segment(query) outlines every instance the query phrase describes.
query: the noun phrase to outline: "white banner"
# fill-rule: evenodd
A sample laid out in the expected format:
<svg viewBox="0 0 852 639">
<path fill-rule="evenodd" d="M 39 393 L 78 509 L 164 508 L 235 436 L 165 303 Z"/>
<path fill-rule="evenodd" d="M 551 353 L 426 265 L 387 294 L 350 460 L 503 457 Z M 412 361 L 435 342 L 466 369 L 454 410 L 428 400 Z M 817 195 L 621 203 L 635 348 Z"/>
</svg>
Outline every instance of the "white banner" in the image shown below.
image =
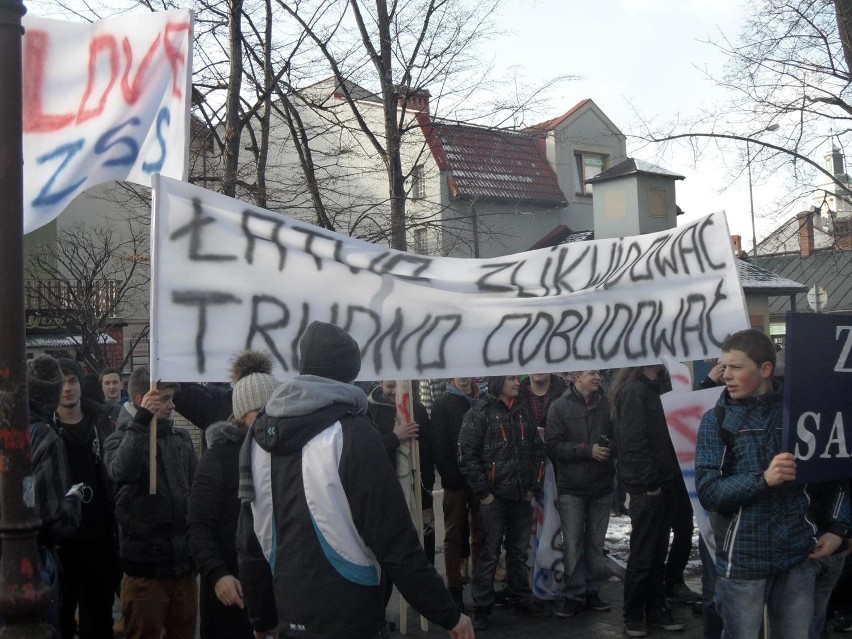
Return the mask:
<svg viewBox="0 0 852 639">
<path fill-rule="evenodd" d="M 671 439 L 679 459 L 681 469 L 695 514 L 698 527 L 711 553 L 715 554 L 715 541 L 711 530 L 707 513 L 699 503 L 695 485 L 695 460 L 697 436 L 702 417 L 709 410 L 713 409 L 723 389 L 718 387 L 693 391 L 687 387 L 673 390 L 661 396 Z"/>
<path fill-rule="evenodd" d="M 153 228 L 152 362 L 164 380 L 227 380 L 228 360 L 238 351 L 249 348 L 270 350 L 276 363 L 275 375 L 284 378 L 297 372 L 299 338 L 313 319 L 339 324 L 358 341 L 362 352 L 361 380 L 410 379 L 545 372 L 649 364 L 667 356 L 679 360 L 703 359 L 718 354 L 724 337 L 749 325 L 724 214 L 715 214 L 660 234 L 576 243 L 492 259 L 439 258 L 399 252 L 327 231 L 184 183 L 162 178 L 155 180 Z"/>
<path fill-rule="evenodd" d="M 24 16 L 23 70 L 24 233 L 30 232 L 53 220 L 75 196 L 90 186 L 112 180 L 128 180 L 148 187 L 154 172 L 185 180 L 187 168 L 191 82 L 192 13 L 187 10 L 175 10 L 99 20 L 89 25 Z"/>
</svg>

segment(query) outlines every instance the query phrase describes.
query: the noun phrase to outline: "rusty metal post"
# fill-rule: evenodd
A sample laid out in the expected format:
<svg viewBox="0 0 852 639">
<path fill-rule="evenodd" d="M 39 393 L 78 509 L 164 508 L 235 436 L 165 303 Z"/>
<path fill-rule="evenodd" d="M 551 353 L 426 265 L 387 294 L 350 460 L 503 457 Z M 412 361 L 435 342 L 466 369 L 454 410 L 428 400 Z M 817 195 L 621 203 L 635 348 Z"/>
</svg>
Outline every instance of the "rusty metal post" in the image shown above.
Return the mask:
<svg viewBox="0 0 852 639">
<path fill-rule="evenodd" d="M 41 525 L 37 510 L 28 425 L 28 414 L 25 353 L 23 238 L 22 200 L 23 195 L 22 112 L 22 18 L 26 10 L 21 0 L 0 0 L 0 127 L 5 127 L 6 133 L 0 135 L 0 271 L 3 279 L 0 288 L 0 539 L 2 543 L 2 558 L 0 562 L 0 615 L 8 623 L 3 638 L 50 637 L 50 628 L 41 622 L 50 604 L 50 590 L 42 583 L 37 545 L 37 532 Z"/>
</svg>

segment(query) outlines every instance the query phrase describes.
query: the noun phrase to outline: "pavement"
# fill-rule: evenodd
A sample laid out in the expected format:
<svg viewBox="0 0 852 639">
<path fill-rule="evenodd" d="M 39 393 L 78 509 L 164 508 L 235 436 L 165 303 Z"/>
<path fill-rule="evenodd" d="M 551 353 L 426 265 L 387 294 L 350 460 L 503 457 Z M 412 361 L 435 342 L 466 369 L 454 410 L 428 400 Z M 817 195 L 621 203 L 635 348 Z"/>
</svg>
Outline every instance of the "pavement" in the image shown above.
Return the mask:
<svg viewBox="0 0 852 639">
<path fill-rule="evenodd" d="M 603 585 L 600 594 L 601 598 L 612 605 L 612 610 L 607 612 L 587 610 L 569 618 L 548 617 L 544 618 L 529 618 L 516 615 L 511 608 L 495 608 L 490 618 L 491 624 L 489 630 L 477 632 L 477 636 L 489 639 L 541 639 L 549 637 L 571 636 L 579 639 L 592 638 L 626 638 L 622 625 L 623 583 L 619 575 L 623 574 L 623 567 L 611 562 L 611 575 Z M 447 631 L 437 626 L 431 626 L 428 631 L 421 630 L 421 617 L 409 607 L 407 617 L 407 634 L 400 633 L 399 594 L 395 591 L 387 610 L 387 618 L 395 627 L 390 636 L 429 637 L 449 636 Z M 684 624 L 683 631 L 668 631 L 661 629 L 649 629 L 648 637 L 671 637 L 681 639 L 701 639 L 703 635 L 701 617 L 693 615 L 691 606 L 673 602 L 672 607 L 676 620 Z M 443 534 L 443 523 L 441 512 L 442 490 L 436 490 L 433 496 L 436 521 L 436 566 L 441 574 L 445 572 L 442 552 Z M 465 586 L 464 594 L 466 605 L 471 606 L 469 587 Z M 700 590 L 700 584 L 687 581 L 694 590 Z"/>
<path fill-rule="evenodd" d="M 555 617 L 539 618 L 526 618 L 515 615 L 510 608 L 495 608 L 490 620 L 491 624 L 489 630 L 477 632 L 477 636 L 489 639 L 541 639 L 551 637 L 602 638 L 625 638 L 622 622 L 623 585 L 621 579 L 613 577 L 602 586 L 600 597 L 612 605 L 612 611 L 606 612 L 587 610 L 567 619 Z M 674 617 L 685 626 L 683 631 L 666 631 L 662 629 L 649 629 L 648 637 L 670 637 L 682 639 L 699 639 L 703 636 L 701 618 L 692 614 L 690 606 L 676 603 L 672 605 Z M 448 637 L 448 631 L 433 625 L 427 633 L 420 629 L 420 616 L 409 608 L 407 637 Z M 396 593 L 389 609 L 388 619 L 398 624 L 398 596 Z M 471 604 L 467 587 L 465 591 L 466 603 Z M 391 633 L 392 637 L 404 636 L 397 630 Z"/>
</svg>

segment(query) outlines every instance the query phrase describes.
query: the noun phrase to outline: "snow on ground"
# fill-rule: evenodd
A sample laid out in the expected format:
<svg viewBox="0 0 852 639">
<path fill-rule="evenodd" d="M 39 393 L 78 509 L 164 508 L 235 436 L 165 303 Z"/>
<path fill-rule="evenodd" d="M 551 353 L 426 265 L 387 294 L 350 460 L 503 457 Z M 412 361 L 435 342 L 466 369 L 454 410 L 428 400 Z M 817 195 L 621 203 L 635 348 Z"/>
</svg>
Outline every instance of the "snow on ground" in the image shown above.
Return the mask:
<svg viewBox="0 0 852 639">
<path fill-rule="evenodd" d="M 629 516 L 611 514 L 606 539 L 606 549 L 611 557 L 624 567 L 629 555 L 629 541 L 631 525 Z M 698 527 L 694 525 L 692 552 L 684 574 L 686 581 L 700 581 L 701 571 L 701 564 L 698 549 Z"/>
</svg>

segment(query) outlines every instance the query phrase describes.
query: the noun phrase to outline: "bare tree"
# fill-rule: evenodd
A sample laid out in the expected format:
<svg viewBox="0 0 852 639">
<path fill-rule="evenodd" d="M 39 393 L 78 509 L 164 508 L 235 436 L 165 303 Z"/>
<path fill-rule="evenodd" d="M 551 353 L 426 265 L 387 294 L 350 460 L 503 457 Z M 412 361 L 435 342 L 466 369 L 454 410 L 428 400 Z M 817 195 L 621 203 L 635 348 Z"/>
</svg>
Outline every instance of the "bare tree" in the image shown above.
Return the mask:
<svg viewBox="0 0 852 639">
<path fill-rule="evenodd" d="M 61 327 L 67 336 L 77 339 L 79 353 L 90 368 L 99 372 L 105 365 L 103 337 L 111 327 L 121 324 L 123 312 L 133 305 L 146 305 L 149 279 L 148 226 L 129 221 L 127 231 L 112 225 L 97 226 L 82 224 L 60 231 L 57 240 L 29 253 L 25 269 L 27 280 L 26 284 L 27 308 L 48 314 L 55 326 Z"/>
<path fill-rule="evenodd" d="M 830 163 L 823 163 L 823 157 L 833 145 L 842 151 L 849 147 L 852 112 L 849 89 L 852 78 L 852 2 L 848 0 L 762 0 L 753 4 L 744 29 L 735 41 L 723 36 L 712 42 L 728 59 L 724 74 L 711 79 L 728 91 L 729 101 L 688 122 L 677 122 L 664 131 L 647 129 L 642 136 L 647 141 L 659 143 L 687 142 L 697 158 L 712 149 L 724 156 L 736 174 L 751 168 L 774 173 L 785 171 L 789 176 L 790 191 L 781 202 L 792 205 L 807 197 L 815 202 L 836 198 L 852 202 L 849 178 Z M 768 130 L 777 132 L 773 136 L 761 135 Z"/>
<path fill-rule="evenodd" d="M 412 172 L 429 152 L 415 116 L 427 94 L 431 115 L 463 114 L 467 120 L 478 115 L 493 124 L 513 121 L 520 126 L 519 113 L 528 113 L 553 82 L 526 95 L 505 90 L 498 100 L 478 100 L 484 86 L 493 89 L 496 84 L 477 56 L 476 43 L 497 32 L 491 18 L 502 0 L 406 0 L 402 2 L 347 0 L 236 0 L 192 0 L 195 15 L 193 93 L 194 136 L 204 138 L 196 146 L 204 160 L 195 164 L 189 180 L 272 210 L 286 212 L 332 230 L 405 249 L 407 232 L 418 225 L 436 229 L 442 224 L 442 202 L 421 200 L 412 215 L 406 200 L 413 183 Z M 152 10 L 176 7 L 180 0 L 142 0 Z M 128 4 L 129 0 L 110 0 L 110 5 Z M 506 83 L 518 87 L 517 78 L 507 78 Z M 327 92 L 315 90 L 324 80 Z M 47 0 L 62 5 L 67 0 Z"/>
</svg>

